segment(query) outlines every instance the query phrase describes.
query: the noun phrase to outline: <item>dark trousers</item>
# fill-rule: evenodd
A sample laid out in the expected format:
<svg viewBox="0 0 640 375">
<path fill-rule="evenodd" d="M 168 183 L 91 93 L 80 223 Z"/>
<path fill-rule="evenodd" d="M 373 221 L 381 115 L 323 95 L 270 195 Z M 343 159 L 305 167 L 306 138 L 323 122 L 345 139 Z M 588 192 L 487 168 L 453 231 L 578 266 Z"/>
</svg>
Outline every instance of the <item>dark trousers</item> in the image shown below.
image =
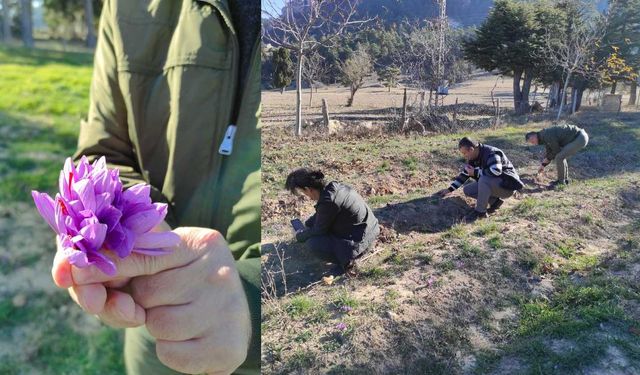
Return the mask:
<svg viewBox="0 0 640 375">
<path fill-rule="evenodd" d="M 376 227 L 374 235 L 369 237 L 373 238 L 368 241 L 357 242 L 350 240 L 340 238 L 331 234 L 311 237 L 305 242 L 314 256 L 325 261 L 338 264 L 344 268 L 352 260 L 357 258 L 369 250 L 372 246 L 375 239 L 379 233 L 379 227 Z"/>
<path fill-rule="evenodd" d="M 313 236 L 307 240 L 306 244 L 309 248 L 314 256 L 325 261 L 338 264 L 344 268 L 354 256 L 353 255 L 359 244 L 353 241 L 342 239 L 332 235 Z"/>
</svg>

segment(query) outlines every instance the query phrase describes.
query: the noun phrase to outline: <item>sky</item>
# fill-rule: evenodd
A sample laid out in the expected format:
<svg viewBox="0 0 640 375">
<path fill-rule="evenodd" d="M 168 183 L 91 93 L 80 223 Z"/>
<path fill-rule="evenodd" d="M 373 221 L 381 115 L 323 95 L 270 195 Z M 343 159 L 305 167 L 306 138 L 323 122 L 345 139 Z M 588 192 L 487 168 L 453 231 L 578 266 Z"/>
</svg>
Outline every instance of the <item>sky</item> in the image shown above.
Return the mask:
<svg viewBox="0 0 640 375">
<path fill-rule="evenodd" d="M 268 0 L 268 3 L 264 0 L 261 0 L 261 5 L 263 9 L 267 9 L 266 5 L 269 4 L 272 4 L 274 8 L 279 9 L 277 10 L 282 9 L 283 6 L 285 2 L 285 0 Z M 272 10 L 270 9 L 269 9 L 270 11 Z"/>
</svg>

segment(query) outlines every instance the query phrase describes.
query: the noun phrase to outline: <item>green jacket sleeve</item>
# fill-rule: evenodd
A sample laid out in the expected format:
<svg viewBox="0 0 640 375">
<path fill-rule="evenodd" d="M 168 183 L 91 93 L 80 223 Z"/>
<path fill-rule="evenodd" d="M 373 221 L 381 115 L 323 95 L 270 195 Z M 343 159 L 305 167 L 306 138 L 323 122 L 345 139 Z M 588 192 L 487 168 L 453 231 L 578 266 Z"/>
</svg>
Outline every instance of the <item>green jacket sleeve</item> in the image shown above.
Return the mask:
<svg viewBox="0 0 640 375">
<path fill-rule="evenodd" d="M 548 128 L 540 132 L 541 141 L 545 146 L 545 157 L 551 162 L 560 151 L 560 146 L 558 141 L 558 137 L 556 133 L 553 128 Z"/>
<path fill-rule="evenodd" d="M 113 16 L 111 12 L 112 2 L 107 0 L 103 6 L 94 61 L 94 67 L 90 92 L 90 102 L 87 120 L 81 122 L 77 149 L 73 159 L 78 160 L 82 155 L 86 156 L 91 160 L 105 156 L 110 168 L 118 168 L 121 176 L 125 189 L 137 183 L 148 183 L 140 171 L 139 165 L 136 159 L 134 147 L 130 139 L 127 118 L 128 114 L 118 80 L 117 66 L 113 35 Z M 153 201 L 168 202 L 158 189 L 153 187 L 151 193 Z M 171 222 L 172 217 L 168 216 L 167 221 Z"/>
</svg>

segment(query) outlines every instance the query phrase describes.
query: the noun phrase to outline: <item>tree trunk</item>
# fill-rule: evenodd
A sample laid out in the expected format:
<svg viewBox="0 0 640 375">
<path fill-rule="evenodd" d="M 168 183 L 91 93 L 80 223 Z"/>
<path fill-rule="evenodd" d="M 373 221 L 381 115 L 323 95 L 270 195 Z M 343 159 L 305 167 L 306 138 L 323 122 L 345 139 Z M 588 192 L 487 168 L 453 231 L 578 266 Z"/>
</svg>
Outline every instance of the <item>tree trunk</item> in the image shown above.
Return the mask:
<svg viewBox="0 0 640 375">
<path fill-rule="evenodd" d="M 2 0 L 3 15 L 3 39 L 5 42 L 9 42 L 11 38 L 11 30 L 10 26 L 11 24 L 11 20 L 9 12 L 9 0 Z"/>
<path fill-rule="evenodd" d="M 302 103 L 302 58 L 303 60 L 302 48 L 297 50 L 298 56 L 296 70 L 296 122 L 295 126 L 297 136 L 301 136 L 302 132 L 302 106 L 301 101 Z"/>
<path fill-rule="evenodd" d="M 513 85 L 514 108 L 514 109 L 518 115 L 523 113 L 520 113 L 522 98 L 520 83 L 522 76 L 522 70 L 514 70 Z"/>
<path fill-rule="evenodd" d="M 572 103 L 571 101 L 572 106 L 571 110 L 571 114 L 573 114 L 576 112 L 577 98 L 577 94 L 578 90 L 574 86 L 572 89 Z"/>
<path fill-rule="evenodd" d="M 95 48 L 96 44 L 96 37 L 94 23 L 94 18 L 93 14 L 94 12 L 92 0 L 84 0 L 85 16 L 85 20 L 87 28 L 87 32 L 86 43 L 87 47 L 91 48 Z"/>
<path fill-rule="evenodd" d="M 25 47 L 32 48 L 34 47 L 33 33 L 32 12 L 32 7 L 31 0 L 21 0 L 21 30 L 23 42 Z"/>
<path fill-rule="evenodd" d="M 611 88 L 611 92 L 609 93 L 614 94 L 616 93 L 617 84 L 617 81 L 614 81 Z"/>
<path fill-rule="evenodd" d="M 560 100 L 560 105 L 559 110 L 557 116 L 557 120 L 559 120 L 562 114 L 563 109 L 565 102 L 564 98 L 568 87 L 571 76 L 571 72 L 568 72 L 567 76 L 565 80 L 563 90 L 562 89 L 563 95 L 561 102 Z"/>
<path fill-rule="evenodd" d="M 283 94 L 285 92 L 286 86 L 282 86 L 284 87 L 281 87 L 281 94 Z"/>
<path fill-rule="evenodd" d="M 581 87 L 581 88 L 578 89 L 576 96 L 576 101 L 575 110 L 576 112 L 580 110 L 581 106 L 581 101 L 582 103 L 583 96 L 585 89 Z"/>
<path fill-rule="evenodd" d="M 522 89 L 521 94 L 522 94 L 521 99 L 522 97 L 521 104 L 521 114 L 529 113 L 530 109 L 529 96 L 531 88 L 531 84 L 533 79 L 533 75 L 531 70 L 525 70 L 524 76 L 524 80 Z"/>
<path fill-rule="evenodd" d="M 350 96 L 347 103 L 346 107 L 351 107 L 353 104 L 355 94 L 358 88 L 357 86 L 351 85 L 350 90 Z"/>
<path fill-rule="evenodd" d="M 635 105 L 637 100 L 637 81 L 635 80 L 633 80 L 630 85 L 630 96 L 628 104 L 631 105 Z"/>
<path fill-rule="evenodd" d="M 313 85 L 312 81 L 309 82 L 310 88 L 310 92 L 309 107 L 313 106 L 312 105 L 313 91 Z"/>
</svg>

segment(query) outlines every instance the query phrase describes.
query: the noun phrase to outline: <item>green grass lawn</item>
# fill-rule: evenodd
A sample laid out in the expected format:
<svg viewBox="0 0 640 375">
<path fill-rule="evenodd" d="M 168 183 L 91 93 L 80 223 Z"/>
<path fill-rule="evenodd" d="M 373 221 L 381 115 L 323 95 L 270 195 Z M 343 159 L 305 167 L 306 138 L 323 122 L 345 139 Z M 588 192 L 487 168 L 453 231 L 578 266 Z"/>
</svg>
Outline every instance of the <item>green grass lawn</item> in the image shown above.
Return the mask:
<svg viewBox="0 0 640 375">
<path fill-rule="evenodd" d="M 101 325 L 95 318 L 84 313 L 71 300 L 65 291 L 56 290 L 48 274 L 55 249 L 52 232 L 35 211 L 30 194 L 31 190 L 55 192 L 59 171 L 65 159 L 74 152 L 80 120 L 87 115 L 93 56 L 88 53 L 69 53 L 4 46 L 0 44 L 0 209 L 0 284 L 7 286 L 0 290 L 0 344 L 0 374 L 46 373 L 51 374 L 119 374 L 124 372 L 122 355 L 123 333 Z"/>
</svg>

